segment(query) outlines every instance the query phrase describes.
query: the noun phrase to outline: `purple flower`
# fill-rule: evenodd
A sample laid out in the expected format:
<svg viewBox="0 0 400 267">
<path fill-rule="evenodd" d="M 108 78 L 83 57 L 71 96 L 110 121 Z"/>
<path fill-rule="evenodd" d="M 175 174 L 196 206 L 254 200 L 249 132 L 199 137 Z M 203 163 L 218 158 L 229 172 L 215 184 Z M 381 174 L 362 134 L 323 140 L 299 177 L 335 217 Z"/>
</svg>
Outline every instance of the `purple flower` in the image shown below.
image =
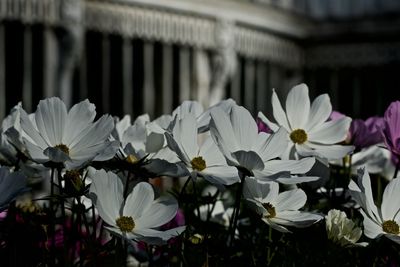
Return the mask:
<svg viewBox="0 0 400 267">
<path fill-rule="evenodd" d="M 367 119 L 366 121 L 359 119 L 354 119 L 350 126 L 349 132 L 349 137 L 350 141 L 356 148 L 360 150 L 369 146 L 377 144 L 383 141 L 381 131 L 384 126 L 384 119 L 380 117 L 375 116 Z"/>
<path fill-rule="evenodd" d="M 394 154 L 398 157 L 400 157 L 400 101 L 396 101 L 391 103 L 385 112 L 384 117 L 384 128 L 382 132 L 383 134 L 384 141 L 388 149 Z"/>
<path fill-rule="evenodd" d="M 365 121 L 361 119 L 353 119 L 350 126 L 349 130 L 348 135 L 345 142 L 354 145 L 357 151 L 370 146 L 377 144 L 383 141 L 383 138 L 381 132 L 384 127 L 384 119 L 381 117 L 375 116 L 369 118 Z M 346 116 L 338 111 L 332 111 L 330 116 L 330 120 L 337 120 Z"/>
<path fill-rule="evenodd" d="M 273 132 L 268 126 L 268 125 L 264 123 L 261 119 L 257 118 L 256 121 L 258 129 L 259 134 L 260 132 L 264 132 L 270 134 L 274 133 Z"/>
</svg>

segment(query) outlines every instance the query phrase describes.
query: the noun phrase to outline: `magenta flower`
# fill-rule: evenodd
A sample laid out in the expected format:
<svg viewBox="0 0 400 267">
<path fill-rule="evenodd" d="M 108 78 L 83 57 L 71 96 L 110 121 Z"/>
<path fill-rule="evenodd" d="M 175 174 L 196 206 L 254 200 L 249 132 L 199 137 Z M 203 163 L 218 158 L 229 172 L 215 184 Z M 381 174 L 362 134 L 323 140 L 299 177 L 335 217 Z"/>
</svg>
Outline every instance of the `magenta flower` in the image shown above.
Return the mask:
<svg viewBox="0 0 400 267">
<path fill-rule="evenodd" d="M 399 158 L 400 156 L 400 101 L 396 101 L 391 103 L 385 112 L 384 117 L 384 129 L 382 130 L 384 141 L 388 149 Z"/>
<path fill-rule="evenodd" d="M 361 119 L 353 119 L 350 125 L 349 131 L 347 137 L 345 141 L 346 143 L 354 145 L 357 151 L 367 147 L 383 142 L 383 138 L 381 133 L 384 127 L 384 119 L 381 117 L 375 116 L 369 118 L 365 121 Z M 334 121 L 339 119 L 345 117 L 345 115 L 337 111 L 332 111 L 329 119 Z"/>
<path fill-rule="evenodd" d="M 381 132 L 384 127 L 384 119 L 381 117 L 374 116 L 376 117 L 371 117 L 366 120 L 357 119 L 353 119 L 353 120 L 350 126 L 349 133 L 349 138 L 351 143 L 359 150 L 382 142 L 383 138 Z"/>
<path fill-rule="evenodd" d="M 260 132 L 264 132 L 270 134 L 274 133 L 273 132 L 268 126 L 268 125 L 261 120 L 262 119 L 257 118 L 256 121 L 258 129 L 259 134 Z"/>
</svg>

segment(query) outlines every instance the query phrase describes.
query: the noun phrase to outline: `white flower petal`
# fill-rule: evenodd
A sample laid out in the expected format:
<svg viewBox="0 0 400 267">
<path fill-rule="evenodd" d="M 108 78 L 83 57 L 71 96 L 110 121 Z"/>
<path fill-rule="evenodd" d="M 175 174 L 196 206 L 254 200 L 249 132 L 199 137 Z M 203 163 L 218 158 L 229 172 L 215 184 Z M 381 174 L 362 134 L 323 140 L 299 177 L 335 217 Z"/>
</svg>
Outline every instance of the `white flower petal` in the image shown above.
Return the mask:
<svg viewBox="0 0 400 267">
<path fill-rule="evenodd" d="M 114 122 L 111 116 L 107 115 L 104 115 L 98 119 L 92 126 L 88 127 L 87 131 L 81 133 L 73 142 L 70 146 L 70 155 L 72 159 L 72 154 L 74 151 L 77 155 L 81 151 L 86 149 L 92 146 L 103 143 L 107 140 L 111 133 L 114 128 Z"/>
<path fill-rule="evenodd" d="M 393 220 L 398 212 L 399 212 L 400 206 L 400 199 L 399 195 L 400 191 L 400 178 L 396 178 L 391 181 L 390 182 L 386 187 L 383 194 L 382 203 L 381 207 L 382 217 L 385 220 Z"/>
<path fill-rule="evenodd" d="M 135 229 L 133 233 L 134 234 L 136 235 L 135 240 L 140 241 L 146 242 L 147 244 L 158 245 L 162 245 L 166 243 L 169 239 L 180 234 L 184 231 L 186 227 L 185 226 L 181 226 L 176 228 L 165 231 L 160 231 L 152 229 Z"/>
<path fill-rule="evenodd" d="M 51 146 L 51 144 L 41 136 L 37 129 L 32 122 L 25 111 L 21 108 L 21 115 L 20 113 L 21 119 L 21 127 L 26 134 L 27 132 L 27 137 L 29 137 L 33 143 L 42 149 L 42 151 L 46 148 L 50 146 Z"/>
<path fill-rule="evenodd" d="M 228 166 L 211 166 L 213 167 L 208 167 L 199 173 L 202 176 L 211 183 L 216 184 L 230 185 L 240 181 L 237 168 L 236 167 Z"/>
<path fill-rule="evenodd" d="M 123 147 L 124 147 L 129 143 L 131 144 L 136 151 L 141 150 L 145 150 L 146 134 L 146 127 L 141 124 L 137 123 L 133 125 L 128 127 L 123 134 L 121 142 Z"/>
<path fill-rule="evenodd" d="M 272 202 L 274 202 L 277 197 L 278 197 L 279 191 L 279 184 L 274 182 L 259 182 L 258 180 L 251 177 L 246 177 L 245 179 L 245 183 L 243 189 L 243 196 L 247 199 L 255 199 L 263 203 Z"/>
<path fill-rule="evenodd" d="M 288 140 L 288 135 L 286 130 L 282 126 L 273 134 L 269 135 L 265 133 L 260 132 L 257 137 L 255 144 L 256 145 L 251 149 L 258 152 L 264 163 L 270 160 L 278 157 L 282 155 L 283 151 L 287 148 Z"/>
<path fill-rule="evenodd" d="M 324 144 L 333 144 L 338 143 L 345 140 L 347 136 L 351 121 L 350 117 L 346 117 L 333 121 L 329 121 L 324 123 L 317 127 L 315 127 L 308 132 L 308 141 L 313 142 Z"/>
<path fill-rule="evenodd" d="M 271 160 L 267 162 L 264 162 L 265 166 L 265 170 L 267 170 L 272 173 L 282 172 L 283 171 L 287 171 L 293 174 L 303 174 L 311 170 L 315 163 L 315 158 L 311 157 L 307 157 L 309 158 L 305 158 L 298 160 Z"/>
<path fill-rule="evenodd" d="M 362 210 L 360 210 L 360 211 L 363 216 L 364 220 L 363 219 L 364 232 L 365 236 L 370 237 L 368 238 L 374 239 L 383 234 L 385 234 L 385 232 L 383 232 L 381 225 L 380 225 L 375 222 Z"/>
<path fill-rule="evenodd" d="M 173 111 L 172 115 L 173 117 L 177 116 L 178 120 L 183 118 L 187 116 L 186 115 L 190 114 L 194 117 L 196 118 L 200 116 L 203 112 L 204 108 L 203 107 L 200 103 L 196 101 L 191 101 L 187 100 L 185 101 Z M 197 132 L 197 127 L 196 130 Z"/>
<path fill-rule="evenodd" d="M 214 142 L 211 136 L 209 135 L 208 134 L 204 142 L 201 146 L 199 150 L 199 156 L 202 156 L 206 162 L 207 167 L 208 166 L 214 166 L 227 165 L 226 160 L 216 144 Z"/>
<path fill-rule="evenodd" d="M 287 229 L 287 228 L 276 223 L 275 222 L 273 219 L 263 218 L 261 219 L 271 227 L 276 230 L 283 233 L 291 233 L 291 231 Z"/>
<path fill-rule="evenodd" d="M 178 205 L 175 199 L 169 198 L 163 198 L 159 199 L 152 204 L 146 211 L 142 213 L 141 217 L 134 221 L 139 229 L 142 229 L 158 227 L 169 222 L 174 218 L 176 214 L 178 209 Z"/>
<path fill-rule="evenodd" d="M 262 160 L 256 152 L 252 151 L 244 151 L 240 150 L 235 152 L 231 154 L 236 160 L 239 164 L 239 167 L 243 167 L 249 171 L 254 170 L 263 170 L 264 168 L 264 164 Z"/>
<path fill-rule="evenodd" d="M 164 134 L 162 134 L 151 132 L 147 137 L 145 148 L 145 151 L 148 153 L 155 153 L 162 149 L 164 146 L 165 141 Z"/>
<path fill-rule="evenodd" d="M 367 215 L 378 224 L 382 224 L 382 219 L 373 199 L 373 195 L 371 187 L 370 177 L 368 173 L 363 169 L 358 169 L 358 187 L 351 181 L 349 185 L 349 190 L 355 190 L 350 192 L 354 195 L 359 205 L 363 206 L 363 209 L 367 211 Z"/>
<path fill-rule="evenodd" d="M 282 184 L 290 185 L 302 183 L 317 181 L 317 180 L 321 179 L 321 177 L 313 176 L 291 176 L 290 178 L 282 177 L 277 178 L 276 181 Z"/>
<path fill-rule="evenodd" d="M 271 219 L 277 223 L 288 226 L 291 226 L 299 228 L 309 227 L 311 225 L 323 219 L 323 216 L 320 215 L 307 212 L 295 211 L 285 211 L 277 214 L 277 216 L 278 217 Z"/>
<path fill-rule="evenodd" d="M 313 101 L 313 102 L 311 106 L 310 115 L 304 129 L 308 132 L 310 130 L 326 121 L 329 117 L 332 111 L 332 106 L 328 94 L 323 94 L 319 96 Z"/>
<path fill-rule="evenodd" d="M 291 129 L 304 129 L 306 123 L 308 119 L 310 110 L 310 102 L 308 94 L 308 87 L 304 84 L 299 84 L 291 89 L 287 96 L 286 103 L 286 110 L 287 118 L 289 122 Z"/>
<path fill-rule="evenodd" d="M 181 148 L 177 142 L 171 134 L 167 132 L 165 132 L 165 136 L 167 141 L 168 147 L 174 152 L 175 152 L 179 159 L 183 161 L 186 165 L 189 165 L 191 161 L 186 153 Z"/>
<path fill-rule="evenodd" d="M 87 99 L 75 105 L 69 110 L 65 123 L 65 132 L 62 140 L 63 144 L 69 145 L 89 126 L 93 121 L 96 115 L 95 104 L 90 103 Z"/>
<path fill-rule="evenodd" d="M 276 124 L 272 122 L 260 111 L 259 110 L 258 117 L 263 123 L 264 123 L 274 132 L 278 130 L 279 129 L 279 125 Z"/>
<path fill-rule="evenodd" d="M 257 137 L 258 133 L 258 129 L 257 125 L 252 116 L 248 110 L 241 106 L 236 106 L 235 104 L 232 108 L 230 115 L 232 126 L 236 139 L 239 145 L 242 150 L 250 150 Z"/>
<path fill-rule="evenodd" d="M 139 219 L 143 213 L 146 213 L 153 203 L 154 199 L 154 192 L 152 187 L 149 183 L 143 182 L 139 182 L 133 189 L 131 193 L 127 196 L 123 210 L 123 216 L 131 216 L 135 220 Z"/>
<path fill-rule="evenodd" d="M 273 204 L 274 205 L 275 204 L 276 211 L 295 210 L 297 210 L 304 206 L 306 202 L 307 198 L 307 197 L 304 191 L 300 189 L 293 189 L 295 190 L 291 190 L 280 193 Z"/>
<path fill-rule="evenodd" d="M 197 133 L 197 123 L 195 117 L 191 114 L 187 114 L 184 118 L 177 121 L 173 130 L 173 136 L 185 154 L 188 156 L 189 160 L 192 160 L 198 154 Z"/>
<path fill-rule="evenodd" d="M 211 118 L 210 123 L 210 131 L 211 135 L 215 142 L 218 146 L 225 157 L 232 160 L 231 152 L 239 150 L 240 148 L 236 140 L 232 126 L 232 125 L 228 116 L 224 111 L 219 108 L 214 108 L 210 113 Z"/>
<path fill-rule="evenodd" d="M 209 130 L 209 123 L 211 118 L 210 115 L 211 111 L 216 108 L 220 108 L 228 114 L 230 113 L 232 106 L 236 105 L 236 102 L 232 99 L 228 99 L 222 101 L 215 105 L 209 108 L 204 112 L 197 118 L 198 123 L 199 133 L 201 133 L 205 132 Z"/>
<path fill-rule="evenodd" d="M 274 89 L 273 90 L 272 99 L 273 115 L 276 121 L 279 126 L 283 126 L 287 131 L 291 131 L 292 130 L 288 123 L 287 117 L 285 112 L 282 107 L 278 97 Z"/>
<path fill-rule="evenodd" d="M 32 160 L 33 160 L 36 162 L 43 163 L 49 161 L 49 158 L 42 152 L 44 152 L 43 148 L 39 147 L 25 139 L 24 140 L 25 146 Z"/>
<path fill-rule="evenodd" d="M 309 156 L 315 156 L 330 159 L 328 160 L 340 159 L 349 154 L 354 150 L 353 146 L 331 145 L 322 145 L 309 142 L 307 144 L 303 145 L 297 145 L 296 143 L 296 149 L 299 154 L 306 157 Z"/>
<path fill-rule="evenodd" d="M 62 143 L 62 139 L 64 130 L 67 113 L 65 105 L 59 98 L 55 97 L 51 97 L 46 99 L 39 102 L 37 110 L 35 113 L 35 120 L 39 131 L 43 137 L 45 139 L 53 146 L 57 145 Z"/>
<path fill-rule="evenodd" d="M 102 219 L 108 224 L 112 226 L 116 226 L 116 219 L 120 217 L 119 211 L 123 202 L 123 185 L 119 177 L 115 174 L 111 172 L 107 172 L 103 170 L 98 170 L 98 171 L 91 167 L 88 167 L 88 176 L 92 181 L 90 188 L 90 193 L 92 193 L 96 196 L 94 200 L 94 203 Z"/>
</svg>

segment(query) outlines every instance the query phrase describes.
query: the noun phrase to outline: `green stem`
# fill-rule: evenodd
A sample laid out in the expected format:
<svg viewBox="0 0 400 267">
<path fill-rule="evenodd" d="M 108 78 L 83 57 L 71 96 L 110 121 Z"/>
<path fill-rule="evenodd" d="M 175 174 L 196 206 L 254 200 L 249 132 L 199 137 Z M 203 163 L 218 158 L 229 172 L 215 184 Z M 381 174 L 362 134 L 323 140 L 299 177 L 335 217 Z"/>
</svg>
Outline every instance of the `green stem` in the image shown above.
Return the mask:
<svg viewBox="0 0 400 267">
<path fill-rule="evenodd" d="M 190 175 L 185 182 L 185 183 L 182 188 L 179 194 L 179 195 L 178 199 L 181 200 L 182 195 L 183 195 L 188 184 L 191 178 Z M 180 200 L 179 202 L 181 202 Z"/>
<path fill-rule="evenodd" d="M 51 239 L 50 256 L 51 264 L 55 264 L 56 263 L 55 254 L 55 217 L 56 215 L 54 211 L 54 176 L 55 168 L 51 168 L 50 187 L 50 204 L 49 202 L 50 208 L 50 220 L 49 235 Z"/>
<path fill-rule="evenodd" d="M 241 172 L 239 170 L 240 181 L 238 187 L 239 185 L 239 187 L 236 193 L 236 197 L 235 202 L 234 211 L 232 215 L 230 226 L 230 246 L 228 247 L 232 247 L 234 239 L 235 232 L 239 215 L 240 207 L 240 203 L 243 191 L 243 187 L 245 180 L 245 175 Z"/>
<path fill-rule="evenodd" d="M 399 158 L 399 163 L 396 164 L 396 166 L 394 174 L 393 179 L 397 177 L 399 169 L 400 161 L 400 156 Z"/>
<path fill-rule="evenodd" d="M 197 192 L 197 191 L 194 179 L 190 179 L 192 180 L 193 189 L 194 193 L 194 197 L 197 213 L 199 219 L 201 219 L 201 217 L 199 205 L 197 195 L 198 197 Z"/>
<path fill-rule="evenodd" d="M 269 242 L 267 254 L 267 266 L 270 266 L 272 260 L 275 254 L 275 248 L 273 252 L 272 249 L 272 242 L 273 244 L 272 235 L 272 228 L 273 227 L 269 226 L 269 230 L 268 237 Z"/>
</svg>

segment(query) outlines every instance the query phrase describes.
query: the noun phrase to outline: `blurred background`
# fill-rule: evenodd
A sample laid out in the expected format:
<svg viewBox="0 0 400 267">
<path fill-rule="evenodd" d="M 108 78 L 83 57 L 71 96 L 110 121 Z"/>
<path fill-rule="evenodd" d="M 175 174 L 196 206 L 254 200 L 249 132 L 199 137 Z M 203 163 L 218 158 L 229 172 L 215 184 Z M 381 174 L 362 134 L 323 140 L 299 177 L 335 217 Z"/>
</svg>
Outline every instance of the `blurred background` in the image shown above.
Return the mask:
<svg viewBox="0 0 400 267">
<path fill-rule="evenodd" d="M 121 116 L 125 114 L 136 116 L 146 112 L 153 118 L 164 113 L 169 113 L 185 99 L 199 100 L 206 107 L 226 98 L 232 98 L 255 114 L 259 109 L 268 114 L 271 110 L 271 94 L 273 87 L 282 98 L 293 85 L 303 82 L 308 84 L 312 98 L 322 93 L 329 93 L 335 109 L 354 117 L 366 118 L 373 115 L 382 115 L 389 103 L 400 98 L 400 1 L 396 0 L 0 0 L 0 118 L 4 117 L 17 102 L 22 101 L 26 111 L 34 111 L 39 100 L 49 96 L 60 96 L 68 106 L 86 98 L 96 104 L 98 112 Z"/>
</svg>

